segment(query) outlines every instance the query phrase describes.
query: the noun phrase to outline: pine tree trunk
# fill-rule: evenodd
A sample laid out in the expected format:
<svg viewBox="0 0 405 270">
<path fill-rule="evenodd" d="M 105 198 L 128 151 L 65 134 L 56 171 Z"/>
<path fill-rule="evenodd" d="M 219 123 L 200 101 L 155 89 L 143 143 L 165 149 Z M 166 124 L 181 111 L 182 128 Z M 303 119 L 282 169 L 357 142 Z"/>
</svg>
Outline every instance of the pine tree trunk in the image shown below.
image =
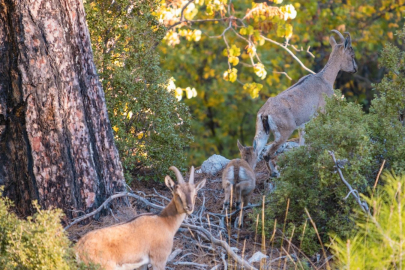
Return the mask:
<svg viewBox="0 0 405 270">
<path fill-rule="evenodd" d="M 94 64 L 89 35 L 82 0 L 0 0 L 0 184 L 4 184 L 4 192 L 15 202 L 17 210 L 24 216 L 33 213 L 32 200 L 37 200 L 43 208 L 57 207 L 63 209 L 69 218 L 76 216 L 77 211 L 88 211 L 97 206 L 116 189 L 123 187 L 123 173 L 108 117 L 104 95 Z"/>
</svg>

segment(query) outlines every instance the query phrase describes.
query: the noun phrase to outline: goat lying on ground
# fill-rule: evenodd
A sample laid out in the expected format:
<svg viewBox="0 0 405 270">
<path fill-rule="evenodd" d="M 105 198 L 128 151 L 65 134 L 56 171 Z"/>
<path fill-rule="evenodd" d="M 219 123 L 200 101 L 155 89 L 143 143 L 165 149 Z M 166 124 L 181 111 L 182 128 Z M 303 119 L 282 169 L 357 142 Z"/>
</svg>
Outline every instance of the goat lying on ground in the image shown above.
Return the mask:
<svg viewBox="0 0 405 270">
<path fill-rule="evenodd" d="M 178 182 L 177 186 L 169 176 L 166 176 L 165 181 L 167 187 L 172 191 L 173 199 L 160 214 L 156 215 L 151 214 L 141 215 L 126 223 L 113 226 L 93 231 L 88 233 L 80 239 L 75 248 L 76 254 L 79 259 L 84 262 L 91 262 L 99 264 L 106 270 L 131 270 L 139 268 L 143 270 L 147 269 L 148 263 L 152 264 L 154 270 L 164 270 L 166 265 L 166 261 L 172 250 L 174 236 L 186 216 L 191 214 L 194 210 L 195 198 L 199 189 L 205 185 L 206 180 L 201 181 L 196 187 L 194 184 L 194 167 L 191 167 L 189 183 L 185 182 L 180 172 L 175 166 L 169 168 L 175 172 Z"/>
<path fill-rule="evenodd" d="M 231 160 L 225 168 L 222 175 L 222 185 L 225 191 L 224 210 L 229 206 L 231 191 L 234 188 L 233 192 L 236 196 L 236 207 L 239 208 L 242 200 L 244 206 L 247 206 L 249 202 L 249 198 L 255 187 L 256 181 L 254 170 L 256 166 L 257 161 L 257 157 L 253 148 L 254 147 L 244 147 L 238 140 L 237 144 L 241 155 L 241 159 L 235 159 Z"/>
<path fill-rule="evenodd" d="M 346 40 L 338 30 L 331 30 L 340 37 L 341 44 L 337 44 L 332 35 L 329 39 L 332 47 L 332 52 L 328 61 L 324 68 L 317 74 L 304 76 L 295 84 L 275 97 L 271 97 L 267 101 L 261 108 L 257 114 L 256 127 L 256 132 L 253 144 L 257 156 L 260 157 L 261 153 L 265 146 L 269 137 L 270 130 L 274 136 L 274 142 L 269 149 L 263 156 L 267 161 L 273 176 L 277 176 L 278 174 L 271 160 L 275 157 L 275 153 L 280 146 L 287 141 L 295 129 L 300 128 L 304 128 L 305 123 L 311 120 L 319 108 L 323 108 L 325 104 L 324 95 L 330 96 L 334 93 L 333 89 L 333 85 L 337 75 L 340 70 L 353 73 L 357 72 L 357 66 L 354 59 L 354 51 L 352 46 L 349 32 Z M 303 138 L 300 138 L 300 146 L 304 143 Z"/>
</svg>

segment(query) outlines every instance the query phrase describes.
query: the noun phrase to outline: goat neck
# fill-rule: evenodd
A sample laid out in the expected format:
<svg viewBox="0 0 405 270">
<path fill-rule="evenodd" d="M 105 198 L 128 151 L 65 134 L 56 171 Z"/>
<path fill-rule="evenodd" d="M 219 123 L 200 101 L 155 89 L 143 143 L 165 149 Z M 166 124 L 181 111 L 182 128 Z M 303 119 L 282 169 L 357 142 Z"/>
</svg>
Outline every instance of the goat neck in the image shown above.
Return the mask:
<svg viewBox="0 0 405 270">
<path fill-rule="evenodd" d="M 326 65 L 324 67 L 319 73 L 332 87 L 333 88 L 334 83 L 336 79 L 337 75 L 340 70 L 341 60 L 341 58 L 338 51 L 338 48 L 333 48 L 333 50 Z"/>
<path fill-rule="evenodd" d="M 186 216 L 186 214 L 183 209 L 181 201 L 178 195 L 174 194 L 173 198 L 169 204 L 164 208 L 158 216 L 164 220 L 169 227 L 170 225 L 173 229 L 174 234 L 175 233 L 181 225 Z"/>
</svg>

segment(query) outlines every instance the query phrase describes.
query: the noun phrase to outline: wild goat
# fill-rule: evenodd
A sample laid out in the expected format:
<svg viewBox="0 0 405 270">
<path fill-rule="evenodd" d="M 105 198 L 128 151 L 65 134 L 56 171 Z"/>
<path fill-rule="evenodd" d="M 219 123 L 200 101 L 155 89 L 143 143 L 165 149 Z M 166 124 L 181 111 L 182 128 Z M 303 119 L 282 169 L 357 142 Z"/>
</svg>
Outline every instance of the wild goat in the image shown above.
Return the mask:
<svg viewBox="0 0 405 270">
<path fill-rule="evenodd" d="M 169 204 L 157 215 L 141 215 L 128 222 L 90 232 L 80 239 L 75 248 L 76 254 L 80 261 L 97 263 L 107 270 L 120 270 L 147 269 L 148 263 L 152 264 L 154 270 L 164 270 L 165 268 L 167 259 L 171 252 L 173 244 L 173 237 L 179 228 L 185 217 L 193 212 L 197 192 L 205 185 L 206 179 L 202 180 L 196 187 L 194 184 L 194 167 L 191 166 L 189 182 L 185 182 L 180 172 L 175 166 L 169 168 L 175 172 L 178 182 L 177 186 L 169 176 L 165 176 L 165 184 L 172 192 L 173 198 Z"/>
<path fill-rule="evenodd" d="M 275 97 L 271 97 L 267 101 L 261 108 L 257 114 L 256 127 L 256 132 L 253 144 L 257 156 L 259 157 L 266 144 L 269 137 L 270 130 L 274 136 L 274 142 L 263 156 L 267 160 L 273 176 L 277 176 L 278 174 L 271 160 L 275 158 L 275 153 L 281 145 L 287 141 L 295 129 L 300 128 L 304 128 L 305 123 L 311 120 L 319 108 L 323 108 L 325 105 L 324 95 L 330 96 L 334 93 L 333 89 L 333 85 L 337 75 L 340 70 L 352 73 L 357 72 L 357 66 L 354 57 L 354 51 L 352 47 L 350 34 L 346 32 L 347 35 L 346 40 L 338 30 L 331 30 L 339 36 L 341 43 L 337 44 L 333 36 L 330 36 L 329 40 L 332 47 L 332 52 L 326 65 L 319 73 L 305 76 L 292 86 Z M 300 146 L 304 143 L 300 133 Z"/>
<path fill-rule="evenodd" d="M 222 175 L 222 185 L 225 191 L 224 210 L 229 206 L 230 197 L 232 188 L 235 187 L 233 192 L 236 196 L 236 207 L 239 208 L 242 200 L 244 206 L 248 205 L 250 196 L 255 187 L 256 181 L 254 170 L 256 166 L 257 161 L 257 157 L 253 148 L 254 147 L 244 147 L 238 140 L 237 143 L 241 155 L 241 159 L 235 159 L 231 160 L 225 168 Z"/>
</svg>

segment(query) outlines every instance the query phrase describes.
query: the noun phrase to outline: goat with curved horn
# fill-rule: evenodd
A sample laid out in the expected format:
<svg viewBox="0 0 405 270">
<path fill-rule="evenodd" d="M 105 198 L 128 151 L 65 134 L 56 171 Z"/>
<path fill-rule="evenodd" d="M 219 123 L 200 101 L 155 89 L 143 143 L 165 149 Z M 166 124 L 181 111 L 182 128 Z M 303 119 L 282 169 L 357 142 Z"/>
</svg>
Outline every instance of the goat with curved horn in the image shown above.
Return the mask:
<svg viewBox="0 0 405 270">
<path fill-rule="evenodd" d="M 180 184 L 185 183 L 183 176 L 182 176 L 180 171 L 175 166 L 171 166 L 169 169 L 173 171 L 175 174 L 177 179 Z"/>
<path fill-rule="evenodd" d="M 138 269 L 145 270 L 148 268 L 148 264 L 152 264 L 153 270 L 164 270 L 166 265 L 167 260 L 172 250 L 174 237 L 185 217 L 193 212 L 195 203 L 195 199 L 199 190 L 205 185 L 206 178 L 194 186 L 194 167 L 190 169 L 191 174 L 189 183 L 185 183 L 183 178 L 179 171 L 175 166 L 169 168 L 174 171 L 179 182 L 177 186 L 169 176 L 165 176 L 165 184 L 171 190 L 173 197 L 170 203 L 158 214 L 142 214 L 125 223 L 93 231 L 88 233 L 79 240 L 75 247 L 76 255 L 80 261 L 87 263 L 92 262 L 100 265 L 103 269 L 110 270 L 127 270 Z"/>
<path fill-rule="evenodd" d="M 304 138 L 301 136 L 304 132 L 304 126 L 315 115 L 319 108 L 323 109 L 325 105 L 325 101 L 324 96 L 330 96 L 334 94 L 333 86 L 337 75 L 340 70 L 352 73 L 357 72 L 357 65 L 354 58 L 354 51 L 351 45 L 351 40 L 350 33 L 346 39 L 338 30 L 330 30 L 340 37 L 341 42 L 337 43 L 332 34 L 329 39 L 332 48 L 332 52 L 327 63 L 319 73 L 305 76 L 292 86 L 277 96 L 269 98 L 257 114 L 256 127 L 256 132 L 253 144 L 255 147 L 257 157 L 263 156 L 266 160 L 273 176 L 278 176 L 278 173 L 273 162 L 276 156 L 276 152 L 282 144 L 284 144 L 296 128 L 301 128 L 300 137 L 300 145 L 304 145 Z M 275 139 L 273 144 L 266 148 L 265 146 L 269 137 L 270 132 L 273 133 Z"/>
</svg>

